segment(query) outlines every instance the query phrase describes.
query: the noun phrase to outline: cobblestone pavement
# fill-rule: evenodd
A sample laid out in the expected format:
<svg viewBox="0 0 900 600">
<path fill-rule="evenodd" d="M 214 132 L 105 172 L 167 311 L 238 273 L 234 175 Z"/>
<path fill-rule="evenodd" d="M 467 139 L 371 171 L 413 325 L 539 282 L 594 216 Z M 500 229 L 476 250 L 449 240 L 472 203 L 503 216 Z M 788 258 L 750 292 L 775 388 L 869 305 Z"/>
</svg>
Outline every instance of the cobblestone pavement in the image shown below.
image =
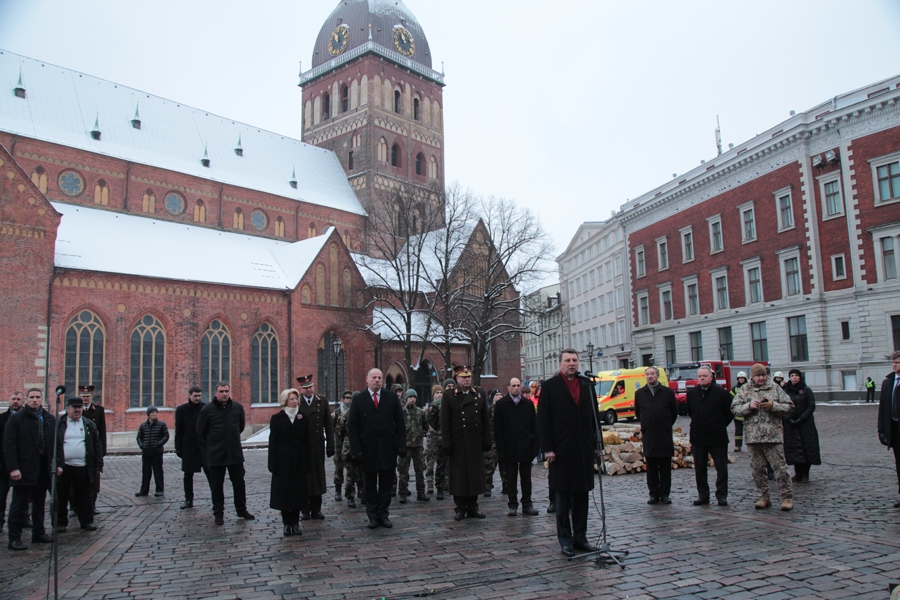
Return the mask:
<svg viewBox="0 0 900 600">
<path fill-rule="evenodd" d="M 62 598 L 414 598 L 432 594 L 439 598 L 714 598 L 778 600 L 784 598 L 888 598 L 888 583 L 900 581 L 900 509 L 892 509 L 896 482 L 891 455 L 879 445 L 875 432 L 876 406 L 821 406 L 816 414 L 825 465 L 812 468 L 811 483 L 795 485 L 795 511 L 756 510 L 746 451 L 730 466 L 730 506 L 691 506 L 695 493 L 692 469 L 673 472 L 673 505 L 648 506 L 644 475 L 605 478 L 610 543 L 615 550 L 629 550 L 624 569 L 596 566 L 592 560 L 566 561 L 558 549 L 552 515 L 546 515 L 546 473 L 541 467 L 534 470 L 535 498 L 541 516 L 507 518 L 506 500 L 498 495 L 480 500 L 487 519 L 454 522 L 451 500 L 391 505 L 394 529 L 367 530 L 364 508 L 350 509 L 326 496 L 324 521 L 304 522 L 302 537 L 282 538 L 279 514 L 268 508 L 269 479 L 263 450 L 246 451 L 249 507 L 258 520 L 246 522 L 227 512 L 225 526 L 214 526 L 205 479 L 197 481 L 196 509 L 181 511 L 181 474 L 174 454 L 165 456 L 167 496 L 135 498 L 140 478 L 139 457 L 109 457 L 104 477 L 97 533 L 70 531 L 59 536 L 59 589 Z M 47 590 L 49 548 L 34 545 L 21 554 L 0 549 L 0 598 L 42 598 Z M 592 510 L 588 535 L 600 533 L 600 518 Z"/>
</svg>

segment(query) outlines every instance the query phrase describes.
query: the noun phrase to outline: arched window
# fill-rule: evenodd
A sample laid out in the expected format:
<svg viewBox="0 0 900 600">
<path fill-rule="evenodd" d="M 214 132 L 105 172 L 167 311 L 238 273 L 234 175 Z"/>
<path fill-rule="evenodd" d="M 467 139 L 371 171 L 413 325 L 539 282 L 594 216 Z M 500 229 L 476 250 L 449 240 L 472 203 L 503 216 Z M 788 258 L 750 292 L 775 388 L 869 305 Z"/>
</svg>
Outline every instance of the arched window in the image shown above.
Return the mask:
<svg viewBox="0 0 900 600">
<path fill-rule="evenodd" d="M 278 403 L 279 385 L 279 357 L 277 336 L 269 323 L 262 323 L 257 330 L 251 342 L 251 403 L 264 404 Z"/>
<path fill-rule="evenodd" d="M 387 145 L 385 140 L 383 137 L 379 139 L 377 147 L 377 157 L 380 162 L 387 162 L 388 158 Z"/>
<path fill-rule="evenodd" d="M 329 304 L 333 306 L 339 306 L 339 275 L 338 258 L 337 245 L 333 243 L 329 247 Z"/>
<path fill-rule="evenodd" d="M 322 97 L 322 120 L 330 119 L 330 105 L 331 103 L 330 94 L 326 92 Z"/>
<path fill-rule="evenodd" d="M 415 171 L 416 175 L 424 175 L 426 167 L 424 154 L 418 153 L 415 160 Z"/>
<path fill-rule="evenodd" d="M 354 153 L 353 151 L 349 151 L 348 158 L 348 170 L 353 170 L 354 168 Z"/>
<path fill-rule="evenodd" d="M 398 90 L 394 90 L 394 112 L 399 114 L 401 111 L 401 92 Z"/>
<path fill-rule="evenodd" d="M 284 219 L 280 216 L 276 218 L 275 225 L 275 235 L 279 237 L 284 237 Z"/>
<path fill-rule="evenodd" d="M 352 137 L 352 141 L 351 145 L 354 149 L 355 148 L 360 146 L 360 136 L 358 132 L 355 132 Z"/>
<path fill-rule="evenodd" d="M 31 175 L 31 179 L 41 192 L 46 194 L 47 190 L 48 179 L 46 171 L 42 167 L 38 166 L 34 170 Z"/>
<path fill-rule="evenodd" d="M 94 203 L 97 204 L 106 206 L 109 202 L 109 188 L 106 182 L 102 179 L 97 182 L 94 191 Z"/>
<path fill-rule="evenodd" d="M 241 208 L 236 208 L 233 214 L 233 228 L 243 230 L 244 226 L 244 216 L 243 212 Z"/>
<path fill-rule="evenodd" d="M 341 236 L 345 246 L 349 249 L 350 249 L 350 232 L 346 229 Z"/>
<path fill-rule="evenodd" d="M 428 177 L 432 179 L 437 179 L 437 163 L 436 159 L 433 155 L 429 158 L 428 167 Z"/>
<path fill-rule="evenodd" d="M 148 213 L 155 213 L 156 207 L 156 200 L 155 195 L 152 190 L 149 189 L 144 192 L 142 199 L 142 208 L 143 212 Z"/>
<path fill-rule="evenodd" d="M 311 289 L 308 285 L 304 284 L 301 289 L 301 303 L 306 304 L 311 304 Z"/>
<path fill-rule="evenodd" d="M 317 236 L 317 227 L 314 222 L 311 222 L 308 227 L 307 235 L 309 239 L 313 238 Z"/>
<path fill-rule="evenodd" d="M 96 398 L 102 399 L 103 374 L 105 351 L 105 337 L 103 327 L 99 319 L 93 312 L 85 310 L 76 315 L 70 322 L 66 331 L 65 351 L 64 383 L 68 390 L 77 391 L 78 386 L 87 385 L 94 385 Z"/>
<path fill-rule="evenodd" d="M 153 315 L 145 315 L 135 326 L 131 335 L 130 378 L 130 407 L 134 408 L 150 406 L 164 406 L 165 394 L 165 337 L 162 325 Z"/>
<path fill-rule="evenodd" d="M 200 385 L 207 397 L 206 401 L 211 401 L 215 394 L 214 386 L 221 381 L 230 381 L 231 342 L 229 332 L 223 323 L 218 319 L 212 321 L 206 329 L 201 339 L 201 361 Z"/>
<path fill-rule="evenodd" d="M 193 219 L 195 222 L 204 223 L 206 219 L 206 208 L 204 203 L 200 198 L 195 203 L 193 213 Z"/>
<path fill-rule="evenodd" d="M 350 109 L 349 88 L 345 83 L 340 89 L 341 107 L 341 112 L 346 112 Z"/>
<path fill-rule="evenodd" d="M 401 167 L 401 151 L 399 145 L 395 143 L 392 145 L 391 150 L 390 162 L 392 166 L 397 167 Z"/>
<path fill-rule="evenodd" d="M 316 304 L 321 305 L 325 305 L 325 271 L 323 266 L 320 264 L 316 266 Z"/>
<path fill-rule="evenodd" d="M 317 355 L 318 359 L 318 381 L 320 386 L 319 391 L 330 401 L 336 401 L 341 395 L 346 386 L 345 377 L 346 352 L 336 332 L 330 331 L 323 336 L 319 343 Z M 335 353 L 336 341 L 340 343 L 339 352 Z"/>
<path fill-rule="evenodd" d="M 351 307 L 352 299 L 352 283 L 351 274 L 350 270 L 345 268 L 343 272 L 343 303 L 344 307 L 349 308 Z"/>
<path fill-rule="evenodd" d="M 420 103 L 418 97 L 413 99 L 413 119 L 419 122 L 420 118 Z"/>
</svg>

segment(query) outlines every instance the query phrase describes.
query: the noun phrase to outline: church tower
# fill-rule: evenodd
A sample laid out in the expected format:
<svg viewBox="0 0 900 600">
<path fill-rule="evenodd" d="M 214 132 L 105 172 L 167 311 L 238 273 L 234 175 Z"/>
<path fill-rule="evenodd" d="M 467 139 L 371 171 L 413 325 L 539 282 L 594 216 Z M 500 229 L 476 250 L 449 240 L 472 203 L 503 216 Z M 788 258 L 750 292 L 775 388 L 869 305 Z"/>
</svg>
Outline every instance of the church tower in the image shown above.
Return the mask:
<svg viewBox="0 0 900 600">
<path fill-rule="evenodd" d="M 373 227 L 383 228 L 392 222 L 390 197 L 408 199 L 413 211 L 421 212 L 418 228 L 429 229 L 440 225 L 425 215 L 443 214 L 442 194 L 444 182 L 442 74 L 432 69 L 432 58 L 425 34 L 415 17 L 400 0 L 342 0 L 325 21 L 318 35 L 313 52 L 312 68 L 300 74 L 303 109 L 303 142 L 333 150 L 339 159 L 361 203 L 369 214 L 369 238 Z"/>
</svg>

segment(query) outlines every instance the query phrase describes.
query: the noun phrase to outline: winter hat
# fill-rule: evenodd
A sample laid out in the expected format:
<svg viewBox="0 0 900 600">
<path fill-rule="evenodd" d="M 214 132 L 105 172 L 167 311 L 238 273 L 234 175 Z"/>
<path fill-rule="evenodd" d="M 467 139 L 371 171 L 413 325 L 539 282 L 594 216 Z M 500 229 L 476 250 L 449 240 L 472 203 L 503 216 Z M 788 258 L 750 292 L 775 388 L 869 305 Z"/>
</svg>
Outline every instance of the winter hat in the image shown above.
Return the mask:
<svg viewBox="0 0 900 600">
<path fill-rule="evenodd" d="M 803 372 L 798 369 L 794 368 L 790 370 L 788 375 L 791 376 L 789 375 L 797 374 L 802 380 L 803 376 Z"/>
<path fill-rule="evenodd" d="M 765 366 L 759 363 L 757 363 L 752 366 L 751 371 L 751 376 L 754 377 L 760 375 L 765 375 L 767 374 Z"/>
<path fill-rule="evenodd" d="M 148 406 L 146 412 L 148 416 L 152 413 L 154 412 L 158 412 L 158 408 L 154 406 Z"/>
<path fill-rule="evenodd" d="M 780 371 L 776 371 L 773 376 L 773 378 L 779 378 L 783 379 L 784 377 L 783 373 Z"/>
<path fill-rule="evenodd" d="M 453 379 L 446 379 L 443 383 L 443 388 L 445 389 L 450 385 L 456 386 L 456 381 Z"/>
<path fill-rule="evenodd" d="M 404 399 L 407 399 L 411 397 L 416 397 L 417 399 L 417 393 L 415 389 L 410 388 L 410 389 L 406 391 L 404 395 Z"/>
</svg>

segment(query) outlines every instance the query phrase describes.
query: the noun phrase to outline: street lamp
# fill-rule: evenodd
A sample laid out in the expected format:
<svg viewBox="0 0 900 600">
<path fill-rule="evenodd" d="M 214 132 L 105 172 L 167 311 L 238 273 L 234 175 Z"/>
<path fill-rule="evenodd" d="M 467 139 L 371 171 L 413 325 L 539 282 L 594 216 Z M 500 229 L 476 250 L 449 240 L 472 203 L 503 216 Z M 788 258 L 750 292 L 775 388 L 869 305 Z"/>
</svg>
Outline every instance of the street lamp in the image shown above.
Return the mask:
<svg viewBox="0 0 900 600">
<path fill-rule="evenodd" d="M 334 356 L 334 374 L 333 378 L 334 384 L 334 396 L 337 402 L 341 402 L 339 400 L 341 392 L 338 388 L 339 384 L 338 371 L 338 361 L 340 353 L 342 349 L 342 343 L 335 333 L 332 345 Z"/>
<path fill-rule="evenodd" d="M 589 371 L 588 375 L 591 375 L 593 372 L 592 360 L 593 356 L 594 345 L 589 341 L 586 346 L 586 349 L 589 355 Z"/>
</svg>

